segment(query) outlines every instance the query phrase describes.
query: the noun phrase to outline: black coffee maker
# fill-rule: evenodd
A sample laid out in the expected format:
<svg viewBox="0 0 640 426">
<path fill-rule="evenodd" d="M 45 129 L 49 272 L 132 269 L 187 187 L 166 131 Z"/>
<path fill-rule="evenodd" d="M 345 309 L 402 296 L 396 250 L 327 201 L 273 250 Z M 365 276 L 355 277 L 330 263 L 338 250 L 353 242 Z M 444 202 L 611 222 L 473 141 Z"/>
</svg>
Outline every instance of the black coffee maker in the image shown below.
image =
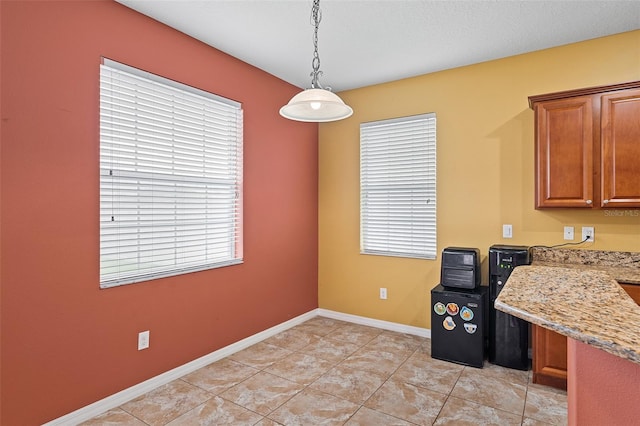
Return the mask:
<svg viewBox="0 0 640 426">
<path fill-rule="evenodd" d="M 528 246 L 492 245 L 489 250 L 489 295 L 490 299 L 489 320 L 489 362 L 506 367 L 522 370 L 529 370 L 529 358 L 528 354 L 529 340 L 529 323 L 523 320 L 495 309 L 494 302 L 515 267 L 530 264 L 530 252 Z"/>
</svg>

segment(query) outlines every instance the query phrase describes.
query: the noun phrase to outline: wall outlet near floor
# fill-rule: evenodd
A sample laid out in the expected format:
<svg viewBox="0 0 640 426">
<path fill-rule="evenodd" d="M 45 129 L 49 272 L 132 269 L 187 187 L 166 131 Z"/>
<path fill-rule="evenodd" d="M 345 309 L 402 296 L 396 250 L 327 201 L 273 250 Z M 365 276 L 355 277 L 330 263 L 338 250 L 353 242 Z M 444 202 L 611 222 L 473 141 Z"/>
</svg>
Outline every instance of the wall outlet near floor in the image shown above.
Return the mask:
<svg viewBox="0 0 640 426">
<path fill-rule="evenodd" d="M 565 226 L 564 229 L 564 240 L 574 240 L 574 227 L 570 226 Z"/>
<path fill-rule="evenodd" d="M 138 335 L 138 350 L 141 350 L 149 348 L 150 334 L 149 330 L 141 332 Z"/>
<path fill-rule="evenodd" d="M 594 242 L 595 240 L 595 232 L 594 227 L 582 227 L 582 240 L 585 241 L 590 242 Z"/>
<path fill-rule="evenodd" d="M 503 224 L 503 229 L 502 234 L 503 238 L 513 238 L 513 234 L 512 225 L 510 224 Z"/>
<path fill-rule="evenodd" d="M 385 300 L 387 299 L 387 289 L 385 288 L 381 288 L 380 287 L 379 294 L 380 299 Z"/>
</svg>

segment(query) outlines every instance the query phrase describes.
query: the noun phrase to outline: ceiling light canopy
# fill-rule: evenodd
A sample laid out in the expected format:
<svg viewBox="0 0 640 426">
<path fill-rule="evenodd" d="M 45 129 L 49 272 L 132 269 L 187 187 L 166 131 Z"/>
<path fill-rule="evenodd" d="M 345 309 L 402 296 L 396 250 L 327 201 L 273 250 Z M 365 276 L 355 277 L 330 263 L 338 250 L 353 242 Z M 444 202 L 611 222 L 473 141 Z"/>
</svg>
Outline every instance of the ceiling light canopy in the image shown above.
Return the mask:
<svg viewBox="0 0 640 426">
<path fill-rule="evenodd" d="M 310 74 L 312 78 L 311 87 L 297 94 L 284 106 L 280 110 L 280 114 L 284 117 L 292 120 L 308 122 L 326 122 L 340 120 L 348 117 L 353 114 L 353 110 L 343 102 L 341 98 L 332 92 L 330 87 L 324 88 L 319 84 L 319 77 L 323 72 L 319 70 L 320 66 L 320 61 L 318 51 L 318 30 L 321 17 L 321 12 L 319 6 L 320 0 L 314 0 L 312 9 L 311 18 L 314 25 L 314 53 L 312 63 L 313 70 Z"/>
</svg>

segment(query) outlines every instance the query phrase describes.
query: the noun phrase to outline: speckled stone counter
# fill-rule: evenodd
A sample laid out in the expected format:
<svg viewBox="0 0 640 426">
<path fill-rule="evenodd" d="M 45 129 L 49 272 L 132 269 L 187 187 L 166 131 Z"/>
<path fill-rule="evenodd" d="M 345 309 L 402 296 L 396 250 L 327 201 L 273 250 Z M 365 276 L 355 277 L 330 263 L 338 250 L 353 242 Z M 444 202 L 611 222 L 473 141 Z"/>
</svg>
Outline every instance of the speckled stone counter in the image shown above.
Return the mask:
<svg viewBox="0 0 640 426">
<path fill-rule="evenodd" d="M 534 252 L 534 264 L 530 266 L 520 266 L 514 269 L 494 303 L 497 309 L 603 350 L 611 354 L 640 364 L 640 308 L 618 284 L 609 272 L 577 265 L 553 266 L 537 266 Z"/>
<path fill-rule="evenodd" d="M 533 260 L 533 265 L 548 266 L 555 266 L 571 268 L 583 270 L 599 270 L 607 272 L 612 278 L 621 283 L 635 284 L 640 285 L 640 252 L 601 251 L 595 250 L 582 250 L 556 249 L 540 247 L 533 247 L 531 251 Z"/>
</svg>

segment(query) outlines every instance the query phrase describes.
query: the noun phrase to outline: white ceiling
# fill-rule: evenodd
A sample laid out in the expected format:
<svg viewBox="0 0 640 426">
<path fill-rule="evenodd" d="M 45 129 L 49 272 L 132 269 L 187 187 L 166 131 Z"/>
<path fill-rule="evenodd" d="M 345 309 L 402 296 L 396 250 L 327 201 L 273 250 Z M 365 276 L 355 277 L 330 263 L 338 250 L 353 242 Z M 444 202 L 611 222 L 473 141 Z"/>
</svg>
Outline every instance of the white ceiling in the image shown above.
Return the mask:
<svg viewBox="0 0 640 426">
<path fill-rule="evenodd" d="M 321 0 L 322 19 L 319 29 L 319 43 L 320 69 L 325 73 L 319 82 L 337 91 L 341 91 L 462 66 L 628 31 L 640 29 L 640 1 L 534 0 L 523 1 L 488 0 Z M 310 87 L 313 49 L 313 26 L 310 20 L 312 0 L 115 0 L 301 88 Z"/>
</svg>

